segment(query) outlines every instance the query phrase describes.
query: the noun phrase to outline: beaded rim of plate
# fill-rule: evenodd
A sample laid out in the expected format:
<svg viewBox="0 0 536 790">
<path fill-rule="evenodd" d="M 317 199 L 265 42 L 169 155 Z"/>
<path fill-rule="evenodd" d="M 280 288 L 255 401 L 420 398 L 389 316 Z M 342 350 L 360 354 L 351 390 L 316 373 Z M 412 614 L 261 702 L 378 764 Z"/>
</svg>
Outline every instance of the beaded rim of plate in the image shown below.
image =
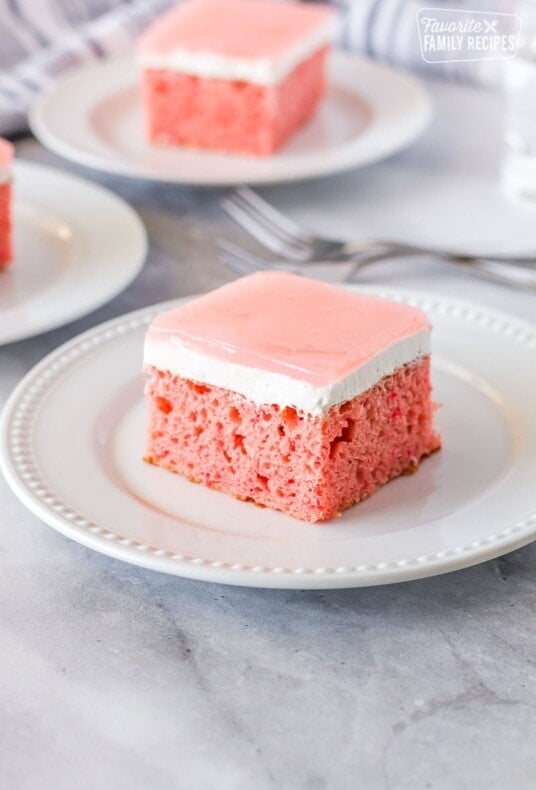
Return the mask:
<svg viewBox="0 0 536 790">
<path fill-rule="evenodd" d="M 331 567 L 271 567 L 230 563 L 176 553 L 127 538 L 92 521 L 74 509 L 47 485 L 40 472 L 32 451 L 32 431 L 36 412 L 42 399 L 56 381 L 86 354 L 114 339 L 147 326 L 158 313 L 185 300 L 179 299 L 146 308 L 108 322 L 77 337 L 55 350 L 26 375 L 13 394 L 4 411 L 2 426 L 9 452 L 9 463 L 4 459 L 4 472 L 9 480 L 13 473 L 18 479 L 17 488 L 22 488 L 53 517 L 48 523 L 62 532 L 57 523 L 62 521 L 71 537 L 73 527 L 103 540 L 102 552 L 116 556 L 108 547 L 112 544 L 131 549 L 129 559 L 136 564 L 144 564 L 135 556 L 145 554 L 191 568 L 193 577 L 202 578 L 202 568 L 264 575 L 302 577 L 311 576 L 353 577 L 360 574 L 379 574 L 383 583 L 390 573 L 454 560 L 458 561 L 484 547 L 489 547 L 494 556 L 500 555 L 500 545 L 514 541 L 518 547 L 536 539 L 536 510 L 528 517 L 492 534 L 463 545 L 454 545 L 443 551 L 374 564 Z M 431 314 L 448 316 L 481 326 L 508 337 L 532 351 L 536 350 L 536 329 L 529 324 L 487 308 L 480 308 L 460 300 L 451 300 L 413 292 L 406 294 L 388 289 L 362 288 L 378 295 L 418 307 Z M 168 566 L 161 566 L 160 570 L 171 572 Z"/>
</svg>

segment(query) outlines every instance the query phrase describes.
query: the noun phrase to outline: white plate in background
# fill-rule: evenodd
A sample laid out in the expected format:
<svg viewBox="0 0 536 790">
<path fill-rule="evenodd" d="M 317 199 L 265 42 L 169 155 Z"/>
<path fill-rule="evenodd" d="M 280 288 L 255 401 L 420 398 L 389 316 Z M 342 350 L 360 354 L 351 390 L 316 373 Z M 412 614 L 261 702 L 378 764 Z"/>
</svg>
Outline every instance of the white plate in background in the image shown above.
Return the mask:
<svg viewBox="0 0 536 790">
<path fill-rule="evenodd" d="M 183 147 L 155 147 L 146 142 L 138 82 L 138 69 L 132 56 L 82 65 L 59 79 L 51 90 L 37 102 L 30 114 L 31 127 L 37 138 L 54 152 L 83 165 L 103 171 L 136 178 L 208 186 L 281 182 L 318 177 L 365 165 L 386 157 L 407 146 L 419 136 L 431 118 L 431 104 L 423 85 L 413 76 L 358 56 L 337 51 L 332 53 L 329 63 L 326 96 L 313 119 L 278 152 L 268 157 L 201 151 Z"/>
<path fill-rule="evenodd" d="M 328 588 L 376 585 L 430 576 L 476 564 L 527 544 L 536 537 L 536 413 L 533 396 L 536 389 L 536 330 L 530 324 L 474 304 L 409 291 L 361 289 L 399 299 L 423 308 L 432 320 L 434 397 L 443 404 L 438 414 L 444 449 L 424 461 L 416 474 L 399 478 L 329 523 L 310 525 L 204 487 L 142 461 L 145 427 L 141 368 L 144 331 L 155 314 L 171 303 L 144 309 L 96 327 L 54 351 L 26 375 L 7 403 L 0 428 L 0 465 L 11 488 L 32 512 L 63 534 L 95 550 L 130 563 L 184 577 L 239 585 L 282 588 Z"/>
<path fill-rule="evenodd" d="M 108 302 L 129 285 L 139 272 L 146 256 L 147 242 L 145 228 L 135 212 L 122 200 L 109 191 L 86 180 L 46 167 L 18 160 L 13 167 L 13 192 L 14 260 L 7 269 L 0 272 L 0 345 L 31 337 L 75 320 Z"/>
</svg>

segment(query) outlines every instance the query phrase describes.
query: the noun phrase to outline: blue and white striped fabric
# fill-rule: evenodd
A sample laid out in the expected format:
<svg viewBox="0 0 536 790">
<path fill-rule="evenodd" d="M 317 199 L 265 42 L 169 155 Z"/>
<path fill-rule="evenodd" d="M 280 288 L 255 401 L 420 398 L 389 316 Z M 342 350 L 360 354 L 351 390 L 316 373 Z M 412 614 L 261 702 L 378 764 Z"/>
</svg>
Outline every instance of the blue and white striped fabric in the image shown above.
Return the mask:
<svg viewBox="0 0 536 790">
<path fill-rule="evenodd" d="M 38 94 L 46 88 L 61 74 L 79 63 L 120 53 L 128 48 L 150 21 L 177 0 L 0 0 L 0 135 L 10 135 L 26 130 L 26 111 Z M 424 64 L 420 56 L 416 24 L 416 10 L 431 3 L 424 0 L 331 0 L 341 13 L 341 43 L 345 48 L 412 69 L 426 69 L 427 73 L 454 79 L 480 81 L 487 78 L 481 64 L 452 63 L 432 66 Z M 437 4 L 442 6 L 488 10 L 504 9 L 509 0 L 473 0 L 469 3 L 443 1 Z"/>
</svg>

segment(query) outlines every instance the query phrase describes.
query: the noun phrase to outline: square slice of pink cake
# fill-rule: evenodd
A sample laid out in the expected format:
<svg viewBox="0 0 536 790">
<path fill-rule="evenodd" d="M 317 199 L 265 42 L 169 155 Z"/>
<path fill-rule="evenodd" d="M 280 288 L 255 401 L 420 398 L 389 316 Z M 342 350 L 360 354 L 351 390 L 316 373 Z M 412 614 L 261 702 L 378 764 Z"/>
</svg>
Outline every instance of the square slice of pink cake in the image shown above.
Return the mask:
<svg viewBox="0 0 536 790">
<path fill-rule="evenodd" d="M 157 316 L 147 331 L 144 356 L 148 410 L 146 461 L 240 498 L 279 510 L 309 522 L 326 520 L 366 497 L 395 476 L 415 471 L 421 459 L 441 446 L 434 427 L 430 377 L 430 325 L 425 315 L 415 308 L 289 274 L 264 272 L 248 276 Z"/>
<path fill-rule="evenodd" d="M 190 0 L 160 16 L 139 40 L 138 55 L 142 76 L 142 95 L 150 141 L 156 144 L 171 144 L 265 155 L 273 152 L 312 116 L 324 92 L 325 59 L 334 33 L 334 12 L 324 5 L 275 3 L 268 0 Z"/>
<path fill-rule="evenodd" d="M 12 238 L 11 215 L 11 200 L 12 196 L 11 183 L 11 173 L 13 154 L 13 146 L 6 140 L 0 139 L 0 269 L 6 267 L 10 262 L 12 258 Z"/>
</svg>

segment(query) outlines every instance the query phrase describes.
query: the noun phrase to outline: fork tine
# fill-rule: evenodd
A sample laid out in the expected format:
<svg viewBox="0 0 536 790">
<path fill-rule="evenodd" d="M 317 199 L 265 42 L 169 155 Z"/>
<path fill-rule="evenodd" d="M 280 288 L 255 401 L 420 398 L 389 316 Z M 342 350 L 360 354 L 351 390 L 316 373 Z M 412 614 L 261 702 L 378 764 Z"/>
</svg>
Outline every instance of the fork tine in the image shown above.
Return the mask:
<svg viewBox="0 0 536 790">
<path fill-rule="evenodd" d="M 276 221 L 275 222 L 266 214 L 262 211 L 259 211 L 256 206 L 246 201 L 238 194 L 234 194 L 228 199 L 233 205 L 237 209 L 247 216 L 249 220 L 261 225 L 265 230 L 292 251 L 295 250 L 300 251 L 293 256 L 301 258 L 310 254 L 310 242 L 289 232 Z"/>
<path fill-rule="evenodd" d="M 311 243 L 299 227 L 285 217 L 248 188 L 243 188 L 236 190 L 227 199 L 266 228 L 271 233 L 292 246 L 308 247 Z M 253 197 L 249 198 L 249 192 Z"/>
<path fill-rule="evenodd" d="M 306 260 L 310 257 L 303 247 L 298 247 L 289 243 L 277 234 L 274 234 L 271 228 L 266 227 L 266 223 L 252 215 L 248 209 L 236 204 L 232 198 L 226 198 L 221 203 L 221 208 L 247 232 L 263 245 L 277 254 L 296 260 Z"/>
<path fill-rule="evenodd" d="M 296 223 L 284 215 L 249 187 L 244 185 L 236 189 L 233 194 L 255 210 L 259 214 L 272 222 L 273 226 L 286 233 L 290 238 L 305 244 L 310 244 L 314 240 L 312 236 L 306 232 Z"/>
</svg>

